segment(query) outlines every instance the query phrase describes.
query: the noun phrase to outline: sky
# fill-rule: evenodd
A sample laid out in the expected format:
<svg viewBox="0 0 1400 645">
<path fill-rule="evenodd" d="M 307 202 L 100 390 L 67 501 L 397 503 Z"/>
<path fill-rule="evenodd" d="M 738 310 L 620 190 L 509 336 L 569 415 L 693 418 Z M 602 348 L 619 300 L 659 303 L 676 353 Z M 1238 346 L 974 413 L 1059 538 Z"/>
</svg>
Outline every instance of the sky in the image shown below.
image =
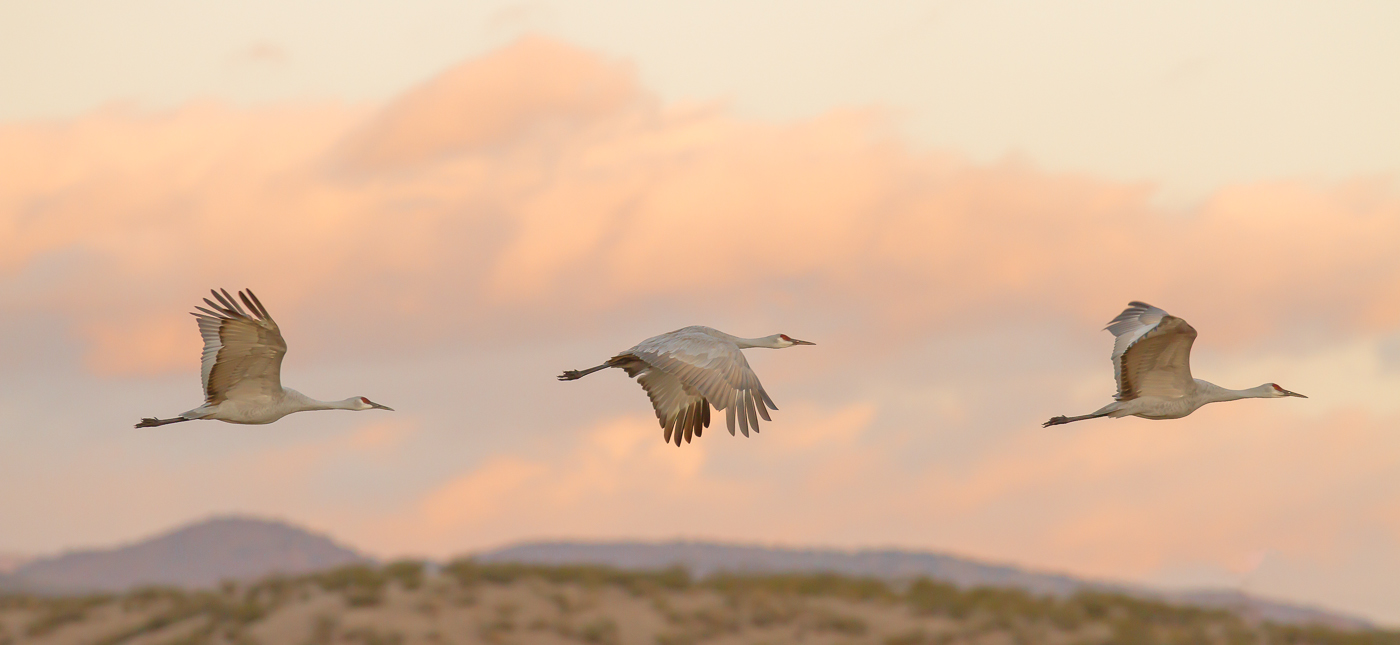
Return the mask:
<svg viewBox="0 0 1400 645">
<path fill-rule="evenodd" d="M 70 2 L 0 4 L 0 334 L 0 551 L 39 554 L 126 542 L 212 514 L 247 513 L 293 520 L 376 554 L 446 557 L 530 538 L 695 538 L 782 545 L 929 549 L 1079 575 L 1171 586 L 1216 585 L 1400 621 L 1400 192 L 1400 89 L 1398 6 L 1387 3 L 887 3 L 878 9 L 841 3 L 336 3 L 299 0 L 272 3 Z M 682 448 L 664 444 L 643 392 L 617 372 L 559 384 L 558 372 L 593 365 L 649 336 L 696 323 L 751 337 L 783 332 L 817 346 L 747 352 L 779 410 L 755 437 L 731 437 L 719 426 Z M 254 288 L 290 343 L 282 382 L 321 399 L 367 396 L 398 411 L 308 413 L 262 427 L 199 422 L 135 431 L 134 421 L 197 407 L 199 337 L 187 313 L 210 287 Z M 1156 304 L 1195 325 L 1194 375 L 1234 389 L 1274 382 L 1311 398 L 1214 404 L 1178 421 L 1099 420 L 1043 430 L 1047 417 L 1095 411 L 1114 393 L 1105 323 L 1133 298 Z"/>
</svg>

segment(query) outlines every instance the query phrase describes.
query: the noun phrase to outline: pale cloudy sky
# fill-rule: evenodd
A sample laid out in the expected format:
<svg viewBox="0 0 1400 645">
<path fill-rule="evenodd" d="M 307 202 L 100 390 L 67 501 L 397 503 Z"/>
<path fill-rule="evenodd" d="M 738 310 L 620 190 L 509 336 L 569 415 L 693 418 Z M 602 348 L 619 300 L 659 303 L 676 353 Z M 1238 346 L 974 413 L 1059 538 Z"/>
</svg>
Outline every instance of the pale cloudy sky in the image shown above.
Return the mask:
<svg viewBox="0 0 1400 645">
<path fill-rule="evenodd" d="M 0 551 L 42 552 L 123 541 L 214 512 L 270 513 L 328 531 L 376 553 L 442 556 L 530 537 L 690 537 L 792 544 L 929 548 L 1087 575 L 1170 584 L 1218 584 L 1400 620 L 1400 198 L 1393 183 L 1400 164 L 1399 8 L 1387 3 L 889 3 L 876 10 L 834 3 L 632 3 L 559 4 L 55 2 L 0 5 L 0 473 Z M 617 373 L 557 384 L 560 369 L 589 366 L 651 334 L 698 322 L 752 337 L 782 331 L 820 345 L 749 356 L 781 410 L 750 440 L 716 430 L 684 448 L 663 445 L 642 391 Z M 367 396 L 400 412 L 301 414 L 268 427 L 191 424 L 136 432 L 134 420 L 196 406 L 198 337 L 186 313 L 209 286 L 255 287 L 290 341 L 283 381 L 315 397 Z M 1135 297 L 1169 309 L 1202 330 L 1193 361 L 1197 375 L 1234 388 L 1275 381 L 1312 399 L 1220 404 L 1173 423 L 1131 419 L 1040 429 L 1050 415 L 1093 411 L 1113 393 L 1104 323 Z"/>
</svg>

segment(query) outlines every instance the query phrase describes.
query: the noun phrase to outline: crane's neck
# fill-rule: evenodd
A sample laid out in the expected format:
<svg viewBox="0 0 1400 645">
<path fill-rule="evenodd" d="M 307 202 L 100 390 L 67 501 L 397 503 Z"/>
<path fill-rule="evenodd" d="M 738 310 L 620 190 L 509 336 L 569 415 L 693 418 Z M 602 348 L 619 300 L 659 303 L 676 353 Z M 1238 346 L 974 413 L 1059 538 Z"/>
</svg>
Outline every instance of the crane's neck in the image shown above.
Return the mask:
<svg viewBox="0 0 1400 645">
<path fill-rule="evenodd" d="M 755 348 L 784 348 L 790 345 L 790 343 L 783 343 L 780 336 L 776 335 L 758 338 L 743 338 L 732 336 L 728 336 L 740 349 Z"/>
<path fill-rule="evenodd" d="M 1235 390 L 1221 387 L 1207 381 L 1196 379 L 1199 390 L 1205 393 L 1210 402 L 1220 402 L 1231 401 L 1249 398 L 1273 398 L 1272 386 L 1268 384 L 1241 390 Z"/>
<path fill-rule="evenodd" d="M 358 410 L 358 397 L 352 397 L 337 401 L 323 401 L 312 398 L 289 388 L 284 388 L 284 397 L 289 401 L 300 411 L 327 410 Z"/>
</svg>

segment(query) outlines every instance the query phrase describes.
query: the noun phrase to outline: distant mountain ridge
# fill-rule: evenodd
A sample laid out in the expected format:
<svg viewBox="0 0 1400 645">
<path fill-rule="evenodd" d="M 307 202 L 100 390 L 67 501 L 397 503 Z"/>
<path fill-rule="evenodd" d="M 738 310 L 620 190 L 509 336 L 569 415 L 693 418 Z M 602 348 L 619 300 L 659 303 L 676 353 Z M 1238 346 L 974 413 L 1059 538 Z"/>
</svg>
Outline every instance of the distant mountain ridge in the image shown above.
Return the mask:
<svg viewBox="0 0 1400 645">
<path fill-rule="evenodd" d="M 369 560 L 365 556 L 326 537 L 282 522 L 242 517 L 219 517 L 197 523 L 126 546 L 110 549 L 76 551 L 23 563 L 9 577 L 8 586 L 55 592 L 118 591 L 140 586 L 165 585 L 191 588 L 212 587 L 227 579 L 252 579 L 274 574 L 297 574 L 317 571 Z"/>
</svg>

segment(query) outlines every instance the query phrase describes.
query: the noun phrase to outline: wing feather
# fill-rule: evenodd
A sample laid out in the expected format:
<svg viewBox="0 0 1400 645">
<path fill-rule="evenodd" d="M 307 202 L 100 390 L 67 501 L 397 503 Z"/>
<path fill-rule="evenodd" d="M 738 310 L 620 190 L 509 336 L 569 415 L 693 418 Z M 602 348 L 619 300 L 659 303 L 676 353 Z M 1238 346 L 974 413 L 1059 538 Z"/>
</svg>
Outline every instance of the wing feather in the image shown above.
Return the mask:
<svg viewBox="0 0 1400 645">
<path fill-rule="evenodd" d="M 743 397 L 749 422 L 755 433 L 759 431 L 758 417 L 755 410 L 754 393 L 750 391 L 744 393 Z"/>
<path fill-rule="evenodd" d="M 634 377 L 647 393 L 663 432 L 663 440 L 669 443 L 673 440 L 678 447 L 683 440 L 687 442 L 700 434 L 700 423 L 708 423 L 709 402 L 692 388 L 670 374 L 653 366 L 630 354 L 621 354 L 609 360 L 608 365 L 622 368 L 629 376 Z"/>
<path fill-rule="evenodd" d="M 1195 390 L 1196 385 L 1189 366 L 1190 350 L 1198 333 L 1187 322 L 1160 309 L 1139 301 L 1135 301 L 1108 325 L 1107 329 L 1116 336 L 1113 360 L 1118 388 L 1117 400 L 1125 401 L 1147 396 L 1170 398 L 1181 397 Z"/>
<path fill-rule="evenodd" d="M 746 412 L 743 408 L 741 401 L 736 400 L 734 404 L 725 412 L 729 415 L 733 416 L 737 415 L 738 419 L 738 428 L 745 438 L 750 436 L 748 418 Z"/>
<path fill-rule="evenodd" d="M 236 298 L 226 292 L 211 291 L 217 303 L 206 298 L 204 302 L 208 307 L 197 306 L 195 315 L 204 345 L 201 366 L 201 375 L 208 405 L 215 405 L 229 399 L 245 400 L 271 396 L 281 391 L 280 367 L 287 348 L 278 326 L 250 290 Z M 240 298 L 249 309 L 245 311 L 239 303 Z"/>
</svg>

